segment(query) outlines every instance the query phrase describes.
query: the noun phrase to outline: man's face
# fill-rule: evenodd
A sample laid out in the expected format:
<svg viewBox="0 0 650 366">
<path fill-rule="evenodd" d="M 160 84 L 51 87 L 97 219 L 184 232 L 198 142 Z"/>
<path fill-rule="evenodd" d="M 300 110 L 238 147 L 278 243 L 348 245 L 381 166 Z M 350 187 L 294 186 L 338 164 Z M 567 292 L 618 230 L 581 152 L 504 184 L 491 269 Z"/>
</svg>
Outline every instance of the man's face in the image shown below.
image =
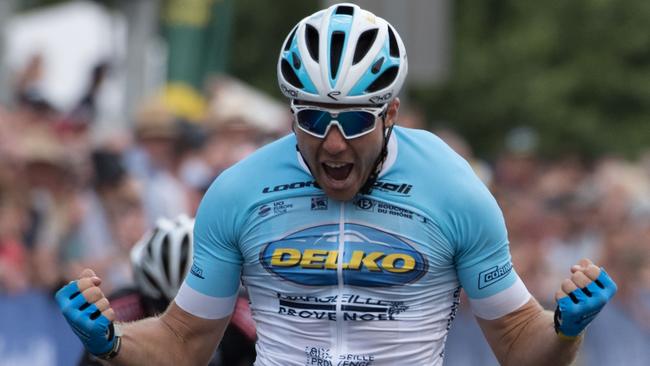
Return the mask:
<svg viewBox="0 0 650 366">
<path fill-rule="evenodd" d="M 324 138 L 315 137 L 303 131 L 294 124 L 294 129 L 301 154 L 310 168 L 315 179 L 328 196 L 338 201 L 347 201 L 353 198 L 367 180 L 382 149 L 384 141 L 383 134 L 382 117 L 377 117 L 375 130 L 362 136 L 347 140 L 336 126 L 332 125 Z M 399 105 L 399 99 L 394 99 L 387 108 L 385 126 L 388 127 L 395 122 Z M 313 104 L 317 106 L 334 109 L 355 107 L 349 105 Z"/>
</svg>

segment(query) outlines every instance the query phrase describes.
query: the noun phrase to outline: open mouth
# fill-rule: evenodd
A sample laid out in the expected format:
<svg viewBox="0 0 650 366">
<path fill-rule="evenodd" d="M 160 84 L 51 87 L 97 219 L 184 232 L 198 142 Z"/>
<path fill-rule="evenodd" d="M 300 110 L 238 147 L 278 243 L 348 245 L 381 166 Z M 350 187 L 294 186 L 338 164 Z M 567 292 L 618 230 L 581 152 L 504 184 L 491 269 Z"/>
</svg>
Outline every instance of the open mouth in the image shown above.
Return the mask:
<svg viewBox="0 0 650 366">
<path fill-rule="evenodd" d="M 323 168 L 326 174 L 333 180 L 342 181 L 348 178 L 353 167 L 353 163 L 333 163 L 330 162 L 326 163 L 322 163 Z"/>
</svg>

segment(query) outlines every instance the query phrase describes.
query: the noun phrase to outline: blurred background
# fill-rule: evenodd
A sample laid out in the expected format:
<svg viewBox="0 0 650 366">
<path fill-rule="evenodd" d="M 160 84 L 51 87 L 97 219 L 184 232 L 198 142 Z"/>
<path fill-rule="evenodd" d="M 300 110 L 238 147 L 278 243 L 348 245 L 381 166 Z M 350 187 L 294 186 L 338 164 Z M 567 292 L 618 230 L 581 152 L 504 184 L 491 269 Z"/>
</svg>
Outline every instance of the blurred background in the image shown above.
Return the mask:
<svg viewBox="0 0 650 366">
<path fill-rule="evenodd" d="M 83 267 L 93 267 L 102 279 L 105 293 L 132 284 L 128 251 L 158 216 L 193 215 L 201 196 L 215 176 L 262 145 L 291 131 L 289 108 L 277 89 L 276 66 L 280 45 L 296 22 L 333 1 L 173 0 L 107 0 L 101 1 L 1 0 L 0 13 L 0 365 L 74 365 L 83 348 L 60 315 L 52 296 L 59 286 L 76 277 Z M 577 365 L 650 365 L 650 71 L 650 2 L 639 0 L 579 0 L 560 2 L 521 0 L 412 0 L 408 1 L 368 0 L 355 2 L 389 20 L 401 34 L 409 54 L 409 79 L 401 96 L 400 125 L 433 131 L 465 157 L 497 198 L 508 224 L 514 266 L 533 294 L 548 308 L 553 308 L 553 294 L 573 263 L 586 256 L 603 265 L 619 284 L 619 293 L 589 328 Z M 497 365 L 464 300 L 447 341 L 446 365 Z"/>
</svg>

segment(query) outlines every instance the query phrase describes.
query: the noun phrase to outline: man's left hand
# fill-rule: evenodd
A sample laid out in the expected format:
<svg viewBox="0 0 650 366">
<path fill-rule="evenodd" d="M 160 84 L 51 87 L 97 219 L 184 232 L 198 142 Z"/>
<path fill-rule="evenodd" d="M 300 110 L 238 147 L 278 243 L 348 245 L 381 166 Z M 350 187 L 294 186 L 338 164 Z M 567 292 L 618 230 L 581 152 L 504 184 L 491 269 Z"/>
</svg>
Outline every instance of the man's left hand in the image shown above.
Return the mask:
<svg viewBox="0 0 650 366">
<path fill-rule="evenodd" d="M 561 289 L 556 292 L 555 297 L 557 304 L 555 315 L 555 330 L 561 336 L 572 338 L 579 336 L 587 326 L 596 316 L 609 300 L 613 297 L 617 290 L 617 286 L 604 270 L 588 259 L 581 259 L 579 263 L 571 267 L 572 274 L 570 278 L 563 281 L 561 285 Z"/>
</svg>

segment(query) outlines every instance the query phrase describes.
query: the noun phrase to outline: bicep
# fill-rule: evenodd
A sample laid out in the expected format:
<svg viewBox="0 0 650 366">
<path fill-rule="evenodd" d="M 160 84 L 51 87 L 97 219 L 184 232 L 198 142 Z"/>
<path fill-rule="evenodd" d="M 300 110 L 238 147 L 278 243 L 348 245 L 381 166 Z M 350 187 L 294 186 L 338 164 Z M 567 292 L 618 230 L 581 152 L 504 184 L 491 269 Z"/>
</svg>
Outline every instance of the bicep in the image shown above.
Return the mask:
<svg viewBox="0 0 650 366">
<path fill-rule="evenodd" d="M 189 358 L 197 361 L 197 364 L 207 364 L 221 339 L 230 319 L 230 315 L 217 319 L 209 319 L 198 317 L 184 310 L 173 301 L 166 311 L 159 318 L 169 330 L 174 334 L 177 339 L 185 345 L 184 350 Z"/>
</svg>

